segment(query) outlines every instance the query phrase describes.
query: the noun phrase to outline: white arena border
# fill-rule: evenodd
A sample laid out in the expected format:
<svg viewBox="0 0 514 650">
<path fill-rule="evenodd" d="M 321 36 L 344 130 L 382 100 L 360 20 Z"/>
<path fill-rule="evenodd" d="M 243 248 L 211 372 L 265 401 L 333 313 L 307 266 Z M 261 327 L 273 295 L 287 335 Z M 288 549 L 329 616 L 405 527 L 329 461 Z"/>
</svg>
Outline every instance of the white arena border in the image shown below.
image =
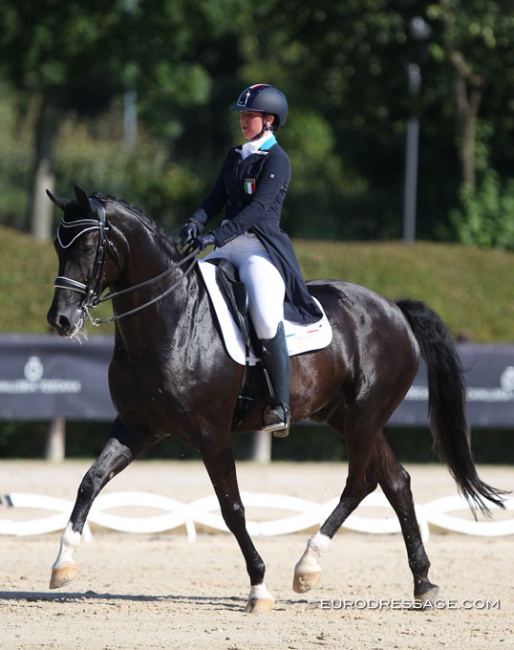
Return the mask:
<svg viewBox="0 0 514 650">
<path fill-rule="evenodd" d="M 94 503 L 88 518 L 89 523 L 118 531 L 134 533 L 160 533 L 169 531 L 185 525 L 188 541 L 196 541 L 197 525 L 224 532 L 228 530 L 220 514 L 217 498 L 213 495 L 185 504 L 170 498 L 147 492 L 126 491 L 100 495 Z M 247 521 L 248 532 L 253 536 L 274 536 L 298 532 L 319 526 L 338 503 L 338 498 L 322 504 L 296 497 L 267 493 L 242 492 L 242 497 L 245 507 L 283 510 L 299 513 L 285 518 L 266 521 Z M 470 508 L 463 497 L 457 495 L 437 499 L 426 504 L 415 506 L 423 541 L 429 540 L 429 526 L 445 531 L 471 535 L 492 537 L 514 535 L 514 519 L 478 521 L 453 516 L 446 513 Z M 58 514 L 25 521 L 16 521 L 0 518 L 0 535 L 23 536 L 39 535 L 64 530 L 67 524 L 73 505 L 71 501 L 47 496 L 24 493 L 11 493 L 0 499 L 0 516 L 8 507 L 48 510 Z M 352 513 L 343 524 L 343 528 L 353 531 L 374 534 L 389 534 L 401 532 L 397 517 L 383 494 L 379 492 L 369 495 L 360 505 L 358 510 L 368 507 L 389 509 L 387 516 L 365 518 Z M 163 510 L 165 514 L 132 517 L 110 514 L 105 511 L 121 507 L 148 507 L 154 510 Z M 514 498 L 505 499 L 506 510 L 514 512 Z M 86 541 L 92 537 L 90 528 L 87 523 L 82 534 Z M 498 510 L 497 506 L 491 505 L 491 511 Z"/>
</svg>

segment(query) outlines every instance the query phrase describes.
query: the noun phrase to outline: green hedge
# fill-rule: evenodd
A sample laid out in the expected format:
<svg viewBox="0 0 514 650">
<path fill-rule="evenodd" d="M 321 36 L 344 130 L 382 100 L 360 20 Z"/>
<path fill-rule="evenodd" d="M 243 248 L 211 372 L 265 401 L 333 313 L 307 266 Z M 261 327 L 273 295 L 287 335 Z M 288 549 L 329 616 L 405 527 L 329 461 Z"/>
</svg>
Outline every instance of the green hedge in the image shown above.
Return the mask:
<svg viewBox="0 0 514 650">
<path fill-rule="evenodd" d="M 455 335 L 463 335 L 475 342 L 509 342 L 514 340 L 514 304 L 511 281 L 514 276 L 514 253 L 497 250 L 422 242 L 409 245 L 400 242 L 378 243 L 349 243 L 294 240 L 294 244 L 305 279 L 335 278 L 363 285 L 392 299 L 410 297 L 426 301 L 447 323 Z M 41 333 L 47 331 L 46 316 L 53 294 L 52 282 L 57 272 L 57 259 L 52 244 L 43 244 L 16 230 L 0 228 L 0 277 L 2 284 L 0 295 L 0 332 L 24 332 Z M 107 328 L 94 328 L 90 334 L 108 333 Z"/>
</svg>

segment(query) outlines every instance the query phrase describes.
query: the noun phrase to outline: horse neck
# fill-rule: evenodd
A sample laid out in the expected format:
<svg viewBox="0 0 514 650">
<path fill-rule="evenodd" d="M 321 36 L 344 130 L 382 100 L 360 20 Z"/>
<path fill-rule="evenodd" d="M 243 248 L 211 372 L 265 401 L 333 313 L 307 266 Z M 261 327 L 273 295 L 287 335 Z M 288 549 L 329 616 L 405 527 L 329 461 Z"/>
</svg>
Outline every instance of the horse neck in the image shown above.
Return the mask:
<svg viewBox="0 0 514 650">
<path fill-rule="evenodd" d="M 165 293 L 172 285 L 176 285 L 174 289 L 155 302 L 135 314 L 119 320 L 116 325 L 117 333 L 127 340 L 134 336 L 140 346 L 142 337 L 158 337 L 162 340 L 173 338 L 175 330 L 179 328 L 190 327 L 194 312 L 199 308 L 197 301 L 199 294 L 199 280 L 197 268 L 188 272 L 193 259 L 179 266 L 183 256 L 178 247 L 160 231 L 155 230 L 137 218 L 137 227 L 131 227 L 128 234 L 120 231 L 120 247 L 123 251 L 124 267 L 121 276 L 111 287 L 112 293 L 128 290 L 142 283 L 157 277 L 174 266 L 173 270 L 157 281 L 113 299 L 114 316 L 119 316 L 150 301 L 154 298 Z"/>
</svg>

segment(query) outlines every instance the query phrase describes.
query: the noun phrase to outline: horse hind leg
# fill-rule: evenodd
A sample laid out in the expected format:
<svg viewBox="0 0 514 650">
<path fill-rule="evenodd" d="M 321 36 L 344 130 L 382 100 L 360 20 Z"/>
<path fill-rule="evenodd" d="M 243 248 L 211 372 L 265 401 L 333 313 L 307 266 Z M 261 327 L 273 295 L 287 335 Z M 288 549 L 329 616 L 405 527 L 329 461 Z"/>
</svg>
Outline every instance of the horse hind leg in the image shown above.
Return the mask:
<svg viewBox="0 0 514 650">
<path fill-rule="evenodd" d="M 60 541 L 60 548 L 56 559 L 52 567 L 50 583 L 50 589 L 60 588 L 67 585 L 74 580 L 77 574 L 77 566 L 74 559 L 74 555 L 80 543 L 82 531 L 91 507 L 96 497 L 103 487 L 132 461 L 136 454 L 143 449 L 142 435 L 136 443 L 137 436 L 129 436 L 127 431 L 120 422 L 116 419 L 111 435 L 99 456 L 85 475 L 80 485 L 74 507 L 69 521 Z M 130 442 L 121 442 L 125 439 Z"/>
<path fill-rule="evenodd" d="M 407 552 L 409 565 L 414 579 L 414 598 L 424 606 L 436 597 L 439 590 L 437 586 L 430 582 L 428 575 L 430 562 L 425 551 L 415 511 L 410 484 L 410 476 L 397 459 L 387 442 L 383 433 L 381 431 L 372 463 L 372 466 L 377 475 L 378 481 L 385 495 L 398 517 Z"/>
<path fill-rule="evenodd" d="M 425 551 L 416 517 L 410 485 L 410 476 L 396 458 L 386 441 L 382 431 L 380 431 L 373 449 L 373 453 L 365 469 L 365 476 L 353 481 L 351 468 L 345 489 L 338 505 L 320 529 L 308 542 L 306 551 L 295 568 L 293 588 L 297 593 L 303 593 L 309 590 L 318 582 L 320 575 L 319 559 L 328 547 L 330 541 L 346 518 L 357 506 L 367 494 L 372 493 L 378 482 L 398 517 L 407 552 L 409 564 L 414 580 L 414 599 L 424 605 L 434 600 L 438 592 L 438 587 L 429 581 L 428 574 L 430 563 Z M 361 471 L 364 466 L 361 462 Z"/>
<path fill-rule="evenodd" d="M 367 469 L 370 461 L 373 442 L 376 434 L 367 428 L 366 432 L 361 430 L 358 435 L 352 435 L 347 441 L 347 445 L 349 461 L 349 471 L 346 484 L 338 504 L 314 536 L 308 540 L 306 550 L 295 567 L 293 581 L 293 590 L 298 593 L 305 593 L 314 587 L 320 579 L 321 573 L 319 562 L 320 557 L 327 549 L 331 540 L 348 516 L 354 511 L 364 498 L 376 488 L 377 480 L 368 473 Z"/>
</svg>

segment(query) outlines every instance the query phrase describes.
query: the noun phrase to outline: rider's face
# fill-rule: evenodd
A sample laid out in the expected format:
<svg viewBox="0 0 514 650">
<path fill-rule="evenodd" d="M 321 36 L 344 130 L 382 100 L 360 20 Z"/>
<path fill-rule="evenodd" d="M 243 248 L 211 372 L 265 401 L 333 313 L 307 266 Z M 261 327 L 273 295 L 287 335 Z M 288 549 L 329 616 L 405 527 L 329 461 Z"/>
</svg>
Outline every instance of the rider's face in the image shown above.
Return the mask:
<svg viewBox="0 0 514 650">
<path fill-rule="evenodd" d="M 264 125 L 264 115 L 262 112 L 254 111 L 241 111 L 240 116 L 240 124 L 243 135 L 247 140 L 251 140 L 260 134 Z M 273 120 L 273 116 L 267 116 L 266 122 L 269 126 Z"/>
</svg>

